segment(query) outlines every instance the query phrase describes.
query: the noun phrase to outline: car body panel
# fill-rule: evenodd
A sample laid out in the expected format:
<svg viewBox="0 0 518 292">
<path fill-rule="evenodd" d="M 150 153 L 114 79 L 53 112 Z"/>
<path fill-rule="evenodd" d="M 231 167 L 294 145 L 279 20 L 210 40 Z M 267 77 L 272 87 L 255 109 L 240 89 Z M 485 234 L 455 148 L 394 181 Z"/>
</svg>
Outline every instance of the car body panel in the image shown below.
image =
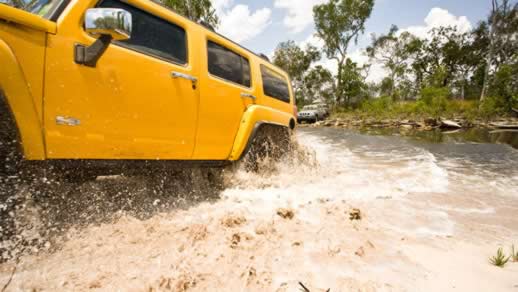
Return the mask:
<svg viewBox="0 0 518 292">
<path fill-rule="evenodd" d="M 232 152 L 228 160 L 235 161 L 240 159 L 246 147 L 253 137 L 254 128 L 262 124 L 270 124 L 284 126 L 288 125 L 293 118 L 291 114 L 282 111 L 274 110 L 268 107 L 260 105 L 251 105 L 244 114 L 241 121 L 241 126 L 236 137 L 232 151 Z"/>
<path fill-rule="evenodd" d="M 79 65 L 74 62 L 73 48 L 76 43 L 91 45 L 96 39 L 87 34 L 80 24 L 85 10 L 94 7 L 97 1 L 81 1 L 75 5 L 58 24 L 59 32 L 49 37 L 46 74 L 47 78 L 58 82 L 48 82 L 45 91 L 45 131 L 47 143 L 47 156 L 52 159 L 63 159 L 72 157 L 78 159 L 191 159 L 196 131 L 199 90 L 193 88 L 189 80 L 171 78 L 172 71 L 194 76 L 198 76 L 199 66 L 198 58 L 191 55 L 186 66 L 174 64 L 121 46 L 116 43 L 110 44 L 95 68 Z M 193 32 L 185 19 L 170 13 L 160 17 L 186 28 L 188 47 L 196 50 L 197 42 L 190 36 Z M 161 6 L 149 5 L 142 1 L 126 1 L 132 5 L 159 15 Z M 74 118 L 80 123 L 76 126 L 61 125 L 56 122 L 57 117 Z"/>
<path fill-rule="evenodd" d="M 16 121 L 23 151 L 25 159 L 32 160 L 43 160 L 46 158 L 45 153 L 45 145 L 42 133 L 43 127 L 37 105 L 41 105 L 41 100 L 37 103 L 28 85 L 22 66 L 7 43 L 0 39 L 0 62 L 2 65 L 2 70 L 0 70 L 0 93 L 7 101 Z M 0 113 L 0 115 L 6 115 L 10 113 Z"/>
<path fill-rule="evenodd" d="M 6 69 L 0 72 L 0 88 L 4 93 L 16 118 L 26 159 L 33 160 L 54 159 L 163 160 L 239 160 L 257 123 L 270 123 L 289 128 L 293 119 L 293 91 L 289 84 L 290 102 L 284 102 L 264 95 L 260 66 L 267 66 L 290 82 L 287 74 L 267 61 L 220 35 L 151 1 L 128 0 L 124 2 L 184 28 L 187 32 L 188 52 L 188 65 L 178 65 L 111 43 L 94 68 L 75 64 L 73 47 L 77 44 L 90 45 L 97 40 L 85 32 L 83 26 L 85 10 L 97 6 L 98 0 L 71 1 L 56 22 L 4 5 L 0 5 L 0 60 Z M 207 39 L 215 40 L 250 60 L 252 88 L 233 85 L 209 74 L 207 68 Z M 199 78 L 194 90 L 189 80 L 170 78 L 172 70 Z M 241 92 L 254 96 L 256 100 L 241 96 Z"/>
<path fill-rule="evenodd" d="M 5 5 L 0 4 L 0 19 L 6 20 L 10 22 L 13 22 L 26 27 L 43 32 L 56 33 L 57 29 L 56 23 L 43 18 L 28 12 Z"/>
</svg>

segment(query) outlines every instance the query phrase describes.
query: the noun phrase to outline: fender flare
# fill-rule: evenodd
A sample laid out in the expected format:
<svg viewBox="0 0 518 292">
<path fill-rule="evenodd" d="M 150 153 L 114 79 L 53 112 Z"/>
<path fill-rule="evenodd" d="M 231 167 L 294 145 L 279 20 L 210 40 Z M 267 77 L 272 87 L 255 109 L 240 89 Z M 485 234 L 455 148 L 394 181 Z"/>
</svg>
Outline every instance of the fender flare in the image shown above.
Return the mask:
<svg viewBox="0 0 518 292">
<path fill-rule="evenodd" d="M 246 110 L 242 118 L 240 127 L 237 134 L 229 159 L 231 161 L 237 161 L 244 157 L 250 148 L 255 137 L 262 126 L 267 125 L 272 125 L 287 128 L 293 130 L 296 124 L 294 117 L 291 114 L 267 107 L 259 105 L 253 105 Z"/>
<path fill-rule="evenodd" d="M 7 105 L 14 117 L 15 123 L 19 134 L 21 146 L 25 159 L 32 160 L 45 160 L 45 148 L 42 123 L 38 115 L 33 98 L 28 87 L 26 79 L 17 59 L 9 45 L 4 41 L 0 39 L 0 64 L 2 64 L 2 70 L 0 70 L 0 98 L 4 98 Z M 10 114 L 8 113 L 0 113 L 0 119 Z"/>
</svg>

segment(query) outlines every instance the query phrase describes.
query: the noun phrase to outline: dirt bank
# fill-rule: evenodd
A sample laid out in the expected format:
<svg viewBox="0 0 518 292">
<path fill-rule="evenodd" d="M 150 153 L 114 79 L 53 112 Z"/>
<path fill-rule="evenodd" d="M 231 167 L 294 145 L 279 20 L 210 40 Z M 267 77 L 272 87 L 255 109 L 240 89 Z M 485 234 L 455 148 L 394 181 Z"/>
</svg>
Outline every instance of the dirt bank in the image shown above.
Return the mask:
<svg viewBox="0 0 518 292">
<path fill-rule="evenodd" d="M 451 119 L 441 118 L 404 119 L 380 119 L 369 117 L 353 116 L 338 118 L 332 118 L 309 125 L 307 124 L 300 125 L 304 127 L 332 127 L 352 129 L 363 128 L 399 128 L 409 130 L 413 129 L 423 131 L 432 131 L 436 129 L 450 130 L 461 129 L 481 128 L 490 129 L 518 129 L 518 118 L 512 118 L 512 117 L 489 120 L 482 120 L 480 119 L 472 120 L 460 117 Z"/>
</svg>

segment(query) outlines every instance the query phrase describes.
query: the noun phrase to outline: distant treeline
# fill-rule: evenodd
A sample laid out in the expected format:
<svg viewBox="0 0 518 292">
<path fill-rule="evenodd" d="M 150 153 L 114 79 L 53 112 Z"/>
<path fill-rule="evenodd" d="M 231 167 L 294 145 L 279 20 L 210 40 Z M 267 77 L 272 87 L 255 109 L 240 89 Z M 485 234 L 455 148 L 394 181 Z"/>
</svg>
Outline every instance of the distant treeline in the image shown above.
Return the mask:
<svg viewBox="0 0 518 292">
<path fill-rule="evenodd" d="M 368 102 L 367 107 L 372 106 L 372 99 L 382 98 L 384 102 L 377 102 L 385 106 L 387 102 L 393 102 L 424 99 L 424 104 L 431 106 L 440 105 L 436 110 L 449 106 L 447 100 L 455 99 L 476 101 L 476 107 L 498 114 L 505 114 L 518 106 L 518 4 L 505 0 L 490 0 L 493 8 L 489 11 L 487 20 L 479 22 L 470 32 L 461 32 L 455 27 L 439 27 L 431 30 L 427 38 L 420 38 L 408 32 L 401 31 L 393 25 L 386 34 L 378 36 L 373 35 L 371 44 L 364 52 L 369 58 L 369 63 L 360 67 L 350 59 L 347 53 L 350 44 L 355 41 L 364 31 L 364 25 L 371 13 L 375 0 L 331 0 L 326 3 L 314 7 L 314 18 L 317 31 L 316 36 L 324 42 L 322 53 L 310 44 L 302 48 L 292 41 L 287 41 L 278 45 L 274 55 L 274 63 L 288 71 L 292 78 L 299 104 L 307 104 L 316 99 L 325 99 L 329 103 L 340 108 L 358 108 Z M 388 74 L 378 83 L 366 82 L 373 64 L 381 64 Z M 336 61 L 338 67 L 336 76 L 322 66 L 314 66 L 323 56 Z"/>
</svg>

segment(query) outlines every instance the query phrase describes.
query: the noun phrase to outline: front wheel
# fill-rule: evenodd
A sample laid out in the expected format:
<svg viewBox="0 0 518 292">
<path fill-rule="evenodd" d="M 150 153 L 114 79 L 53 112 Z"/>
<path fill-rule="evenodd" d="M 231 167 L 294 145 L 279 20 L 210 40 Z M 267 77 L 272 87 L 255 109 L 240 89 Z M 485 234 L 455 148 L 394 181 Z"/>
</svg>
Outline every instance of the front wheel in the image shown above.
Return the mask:
<svg viewBox="0 0 518 292">
<path fill-rule="evenodd" d="M 243 160 L 246 170 L 257 172 L 261 170 L 262 168 L 267 167 L 273 162 L 279 162 L 287 153 L 291 152 L 292 147 L 291 136 L 291 131 L 289 128 L 275 125 L 264 124 L 258 129 L 250 147 Z"/>
</svg>

